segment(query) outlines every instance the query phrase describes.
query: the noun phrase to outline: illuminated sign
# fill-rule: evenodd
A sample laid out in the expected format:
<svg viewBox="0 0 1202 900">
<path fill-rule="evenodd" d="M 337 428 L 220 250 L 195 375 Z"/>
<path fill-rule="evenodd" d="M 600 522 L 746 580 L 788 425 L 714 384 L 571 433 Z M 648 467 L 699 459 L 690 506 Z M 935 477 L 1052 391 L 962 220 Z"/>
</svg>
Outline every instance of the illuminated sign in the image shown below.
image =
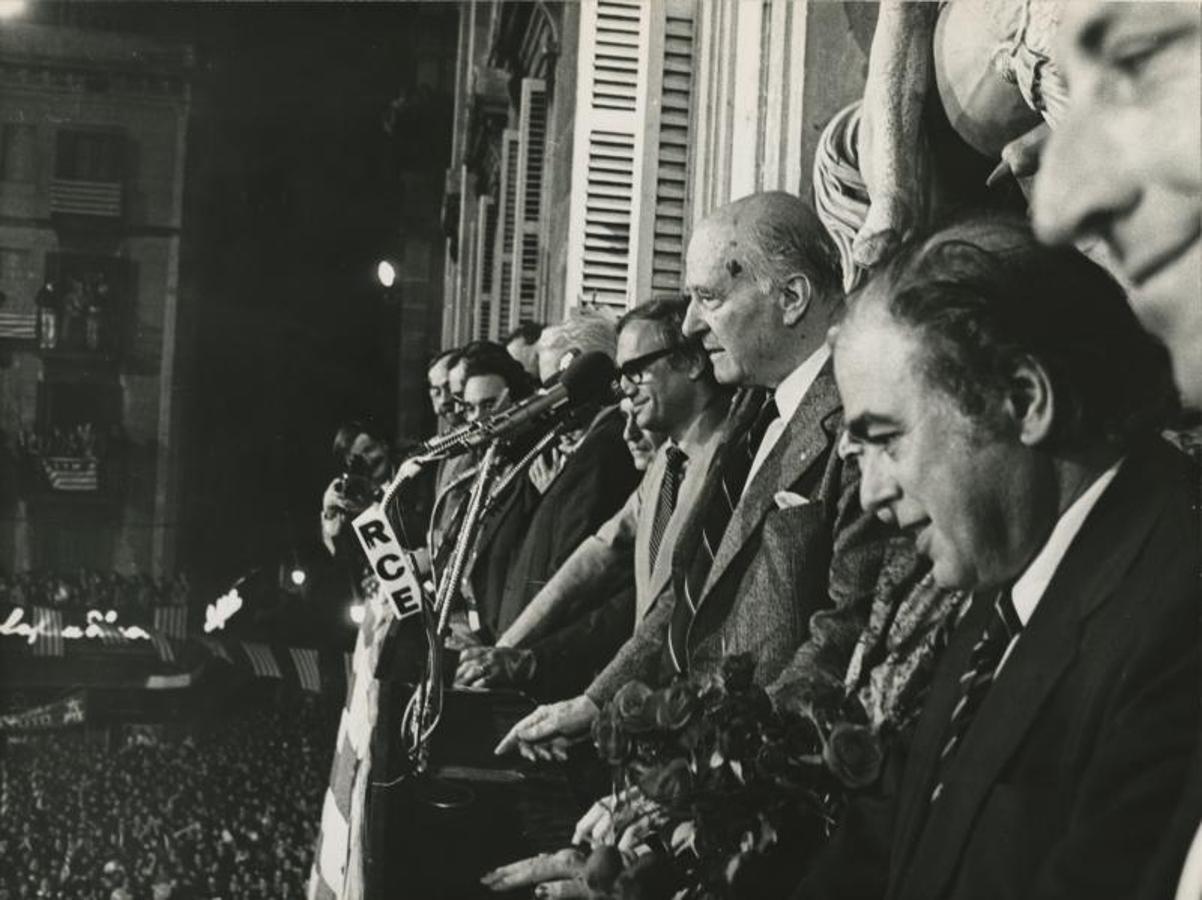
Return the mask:
<svg viewBox="0 0 1202 900">
<path fill-rule="evenodd" d="M 130 640 L 149 640 L 151 635 L 138 625 L 124 626 L 116 626 L 117 615 L 115 611 L 102 612 L 98 610 L 88 610 L 86 614 L 86 625 L 82 627 L 75 625 L 64 626 L 60 632 L 62 639 L 88 639 L 120 637 Z M 50 634 L 48 623 L 30 624 L 24 621 L 25 611 L 22 607 L 14 607 L 4 622 L 0 623 L 0 636 L 22 636 L 31 645 L 35 643 L 39 634 Z"/>
</svg>

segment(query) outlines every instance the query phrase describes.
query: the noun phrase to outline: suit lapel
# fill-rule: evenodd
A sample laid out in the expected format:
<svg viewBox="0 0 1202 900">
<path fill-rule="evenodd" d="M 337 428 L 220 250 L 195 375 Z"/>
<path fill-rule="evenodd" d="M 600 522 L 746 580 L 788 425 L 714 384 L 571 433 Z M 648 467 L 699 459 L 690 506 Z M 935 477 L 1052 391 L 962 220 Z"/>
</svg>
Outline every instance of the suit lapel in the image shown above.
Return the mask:
<svg viewBox="0 0 1202 900">
<path fill-rule="evenodd" d="M 737 504 L 718 548 L 699 602 L 700 607 L 729 566 L 759 529 L 767 513 L 775 507 L 775 493 L 791 487 L 815 464 L 836 437 L 828 428 L 829 418 L 841 407 L 831 365 L 829 361 L 820 371 L 775 445 L 749 483 Z"/>
<path fill-rule="evenodd" d="M 903 806 L 899 807 L 900 845 L 899 872 L 909 871 L 904 898 L 941 897 L 955 871 L 973 823 L 1001 771 L 1026 736 L 1051 693 L 1075 659 L 1082 623 L 1109 598 L 1133 561 L 1158 510 L 1158 497 L 1140 498 L 1138 461 L 1130 460 L 1087 519 L 1067 553 L 977 713 L 946 774 L 946 787 L 937 805 L 928 811 L 928 799 L 934 786 L 936 763 L 951 710 L 959 695 L 957 681 L 990 613 L 992 595 L 971 612 L 954 657 L 951 653 L 930 700 L 931 722 L 925 722 L 920 745 L 917 733 Z M 907 865 L 910 846 L 914 856 Z"/>
</svg>

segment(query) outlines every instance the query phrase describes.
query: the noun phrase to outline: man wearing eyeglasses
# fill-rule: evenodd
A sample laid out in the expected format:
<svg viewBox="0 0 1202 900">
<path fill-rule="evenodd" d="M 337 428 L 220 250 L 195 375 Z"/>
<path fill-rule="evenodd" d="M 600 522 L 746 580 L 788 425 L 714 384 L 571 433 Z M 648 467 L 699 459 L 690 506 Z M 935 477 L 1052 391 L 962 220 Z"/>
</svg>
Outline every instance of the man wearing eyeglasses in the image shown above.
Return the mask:
<svg viewBox="0 0 1202 900">
<path fill-rule="evenodd" d="M 682 330 L 703 348 L 719 384 L 752 389 L 736 401 L 729 433 L 674 548 L 672 583 L 614 662 L 589 686 L 588 701 L 571 710 L 536 711 L 507 734 L 497 752 L 517 749 L 529 756 L 560 755 L 564 741 L 583 735 L 600 708 L 631 678 L 657 684 L 678 674 L 715 672 L 725 655 L 748 652 L 756 663 L 755 678 L 775 699 L 801 683 L 840 684 L 885 565 L 897 576 L 889 581 L 900 598 L 920 574 L 912 546 L 891 539 L 858 502 L 859 470 L 835 453 L 842 413 L 824 339 L 844 301 L 837 253 L 813 211 L 796 196 L 776 192 L 753 195 L 718 209 L 695 227 L 685 260 L 690 301 Z"/>
<path fill-rule="evenodd" d="M 670 581 L 672 550 L 687 512 L 695 503 L 720 438 L 730 395 L 716 383 L 700 345 L 686 339 L 681 330 L 688 301 L 674 297 L 653 300 L 628 312 L 618 325 L 617 360 L 625 406 L 635 428 L 669 437 L 655 454 L 639 486 L 619 511 L 577 549 L 498 640 L 497 647 L 466 651 L 457 676 L 461 683 L 477 686 L 526 684 L 545 700 L 574 696 L 630 636 L 634 622 L 643 620 Z M 583 695 L 565 702 L 563 710 L 586 708 L 591 702 Z"/>
</svg>

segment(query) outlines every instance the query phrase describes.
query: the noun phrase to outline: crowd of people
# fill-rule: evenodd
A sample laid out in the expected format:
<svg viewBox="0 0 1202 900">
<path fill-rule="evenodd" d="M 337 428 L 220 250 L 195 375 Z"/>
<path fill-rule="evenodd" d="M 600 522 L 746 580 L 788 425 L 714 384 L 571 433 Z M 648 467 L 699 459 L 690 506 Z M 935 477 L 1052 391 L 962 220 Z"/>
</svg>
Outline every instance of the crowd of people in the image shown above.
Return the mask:
<svg viewBox="0 0 1202 900">
<path fill-rule="evenodd" d="M 181 572 L 171 577 L 156 577 L 143 573 L 104 572 L 82 568 L 73 574 L 57 573 L 40 570 L 32 570 L 11 574 L 0 574 L 0 602 L 20 606 L 114 610 L 120 613 L 147 615 L 158 606 L 188 606 L 190 587 L 187 575 Z"/>
<path fill-rule="evenodd" d="M 552 431 L 510 439 L 496 472 L 479 452 L 403 463 L 401 482 L 435 469 L 436 497 L 424 542 L 432 579 L 463 573 L 441 596 L 452 602 L 450 645 L 461 652 L 455 682 L 468 688 L 519 687 L 543 700 L 495 749 L 548 761 L 627 714 L 649 690 L 719 678 L 731 657 L 745 657 L 772 708 L 809 710 L 832 694 L 854 704 L 885 757 L 885 777 L 858 779 L 834 834 L 805 850 L 805 872 L 779 893 L 800 898 L 1169 897 L 1197 897 L 1202 889 L 1202 778 L 1197 770 L 1199 656 L 1199 469 L 1164 437 L 1202 404 L 1202 295 L 1198 222 L 1202 219 L 1202 10 L 1195 4 L 1069 3 L 1053 18 L 1002 0 L 998 8 L 1027 11 L 1013 46 L 981 63 L 1025 111 L 982 129 L 998 92 L 968 110 L 929 89 L 935 28 L 979 29 L 949 4 L 884 4 L 872 50 L 858 158 L 823 182 L 816 204 L 781 192 L 752 194 L 710 211 L 691 228 L 680 296 L 642 298 L 619 320 L 576 308 L 563 322 L 448 351 L 432 359 L 427 376 L 441 435 L 456 434 L 529 395 L 532 379 L 547 390 L 591 352 L 612 358 L 621 396 L 585 405 Z M 617 804 L 642 811 L 620 821 L 612 798 L 586 812 L 575 838 L 616 844 L 632 859 L 666 852 L 653 800 L 632 789 Z M 535 885 L 558 896 L 601 896 L 583 854 L 565 851 L 517 862 L 482 879 L 495 891 Z M 323 500 L 323 524 L 334 547 L 354 506 L 335 481 Z M 970 194 L 955 192 L 957 177 L 1001 160 Z M 943 103 L 943 128 L 929 131 L 929 104 Z M 493 481 L 473 504 L 471 486 L 483 471 Z M 992 196 L 985 188 L 1012 176 L 1016 189 Z"/>
<path fill-rule="evenodd" d="M 199 717 L 182 737 L 151 739 L 140 737 L 113 748 L 99 731 L 55 732 L 18 741 L 10 740 L 0 771 L 0 898 L 52 900 L 276 900 L 304 897 L 333 741 L 337 708 L 320 698 L 250 693 L 224 700 L 217 715 Z"/>
<path fill-rule="evenodd" d="M 46 433 L 40 434 L 26 430 L 20 433 L 18 439 L 20 450 L 25 454 L 35 457 L 65 457 L 95 459 L 102 455 L 102 440 L 92 423 L 83 423 L 70 428 L 53 428 Z"/>
</svg>

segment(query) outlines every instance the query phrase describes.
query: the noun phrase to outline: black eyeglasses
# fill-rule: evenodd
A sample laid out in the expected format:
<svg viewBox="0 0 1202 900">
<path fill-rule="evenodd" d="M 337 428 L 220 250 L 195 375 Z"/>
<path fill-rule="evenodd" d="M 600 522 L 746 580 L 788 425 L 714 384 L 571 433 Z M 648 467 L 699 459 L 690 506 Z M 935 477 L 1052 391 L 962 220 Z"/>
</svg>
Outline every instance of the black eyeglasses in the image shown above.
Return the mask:
<svg viewBox="0 0 1202 900">
<path fill-rule="evenodd" d="M 621 377 L 636 385 L 644 383 L 646 376 L 646 371 L 651 364 L 678 351 L 681 346 L 662 348 L 628 361 L 618 367 L 618 372 Z"/>
</svg>

